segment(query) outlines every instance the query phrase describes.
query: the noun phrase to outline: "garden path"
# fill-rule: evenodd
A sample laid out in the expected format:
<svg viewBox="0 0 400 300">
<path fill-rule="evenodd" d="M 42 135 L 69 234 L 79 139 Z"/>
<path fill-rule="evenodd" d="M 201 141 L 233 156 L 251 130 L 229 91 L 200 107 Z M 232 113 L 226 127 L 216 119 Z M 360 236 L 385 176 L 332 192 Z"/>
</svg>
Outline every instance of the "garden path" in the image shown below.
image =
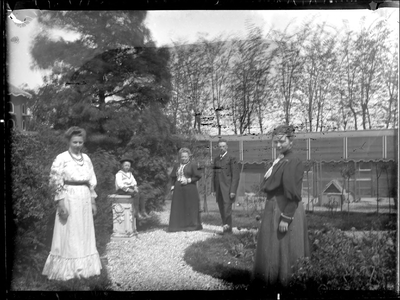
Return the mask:
<svg viewBox="0 0 400 300">
<path fill-rule="evenodd" d="M 191 232 L 178 232 L 170 233 L 166 231 L 168 226 L 170 207 L 168 203 L 164 212 L 157 212 L 153 213 L 159 218 L 160 224 L 158 228 L 147 230 L 139 233 L 137 237 L 126 241 L 122 240 L 110 241 L 106 248 L 106 254 L 102 257 L 107 259 L 106 269 L 111 282 L 111 289 L 115 291 L 147 291 L 176 290 L 232 290 L 231 284 L 220 279 L 216 279 L 211 276 L 194 271 L 191 266 L 186 263 L 184 259 L 185 248 L 196 242 L 203 241 L 209 238 L 216 237 L 221 228 L 218 226 L 203 224 L 203 230 Z"/>
</svg>

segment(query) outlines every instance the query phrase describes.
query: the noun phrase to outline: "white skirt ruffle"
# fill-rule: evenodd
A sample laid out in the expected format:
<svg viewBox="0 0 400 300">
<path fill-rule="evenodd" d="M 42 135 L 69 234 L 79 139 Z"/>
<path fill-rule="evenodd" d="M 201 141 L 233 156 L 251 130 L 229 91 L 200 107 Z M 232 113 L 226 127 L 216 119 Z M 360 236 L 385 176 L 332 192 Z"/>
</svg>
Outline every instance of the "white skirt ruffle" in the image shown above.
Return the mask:
<svg viewBox="0 0 400 300">
<path fill-rule="evenodd" d="M 65 281 L 74 278 L 85 278 L 99 274 L 102 267 L 99 255 L 96 246 L 94 226 L 90 193 L 89 189 L 85 186 L 67 186 L 66 196 L 64 202 L 69 214 L 67 221 L 62 220 L 56 214 L 52 243 L 51 250 L 44 267 L 42 274 L 47 276 L 50 279 Z"/>
</svg>

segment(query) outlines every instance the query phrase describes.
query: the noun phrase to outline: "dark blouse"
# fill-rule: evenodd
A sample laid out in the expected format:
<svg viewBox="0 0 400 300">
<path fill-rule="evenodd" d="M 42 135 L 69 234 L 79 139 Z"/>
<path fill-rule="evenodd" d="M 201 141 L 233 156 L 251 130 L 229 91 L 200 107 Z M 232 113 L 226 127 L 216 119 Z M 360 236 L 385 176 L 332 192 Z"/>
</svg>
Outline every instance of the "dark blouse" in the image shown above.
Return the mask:
<svg viewBox="0 0 400 300">
<path fill-rule="evenodd" d="M 267 198 L 270 199 L 274 196 L 283 194 L 288 201 L 282 213 L 289 217 L 293 217 L 296 210 L 301 199 L 302 180 L 303 178 L 304 168 L 301 160 L 293 154 L 292 150 L 288 150 L 284 155 L 284 157 L 274 166 L 270 177 L 264 183 L 263 189 L 267 194 Z"/>
<path fill-rule="evenodd" d="M 191 183 L 194 183 L 199 180 L 202 176 L 199 171 L 197 165 L 197 163 L 193 160 L 192 160 L 184 167 L 183 172 L 186 178 L 190 178 L 191 179 Z M 175 163 L 175 164 L 172 171 L 170 175 L 171 179 L 171 184 L 174 185 L 177 179 L 177 174 L 176 174 L 179 169 L 180 165 L 180 163 Z"/>
</svg>

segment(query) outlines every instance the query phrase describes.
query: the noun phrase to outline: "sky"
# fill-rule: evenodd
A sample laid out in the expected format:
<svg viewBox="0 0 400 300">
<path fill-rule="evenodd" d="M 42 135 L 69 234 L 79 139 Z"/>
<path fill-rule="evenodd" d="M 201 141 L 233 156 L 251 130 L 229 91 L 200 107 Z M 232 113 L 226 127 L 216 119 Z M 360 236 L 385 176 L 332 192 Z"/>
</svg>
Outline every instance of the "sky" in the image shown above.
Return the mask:
<svg viewBox="0 0 400 300">
<path fill-rule="evenodd" d="M 398 28 L 398 9 L 379 9 L 375 11 L 365 10 L 279 10 L 272 11 L 262 10 L 252 10 L 210 11 L 209 10 L 197 11 L 157 11 L 149 12 L 146 21 L 158 46 L 170 44 L 172 41 L 185 40 L 189 42 L 194 42 L 200 34 L 204 34 L 210 38 L 216 37 L 220 34 L 231 35 L 234 37 L 243 37 L 246 32 L 246 22 L 261 26 L 266 32 L 270 29 L 283 30 L 291 23 L 289 29 L 301 25 L 301 21 L 312 18 L 316 22 L 325 21 L 329 24 L 335 26 L 340 26 L 343 18 L 349 21 L 349 26 L 355 29 L 360 26 L 359 21 L 365 15 L 367 23 L 374 21 L 376 18 L 391 14 L 391 20 L 394 27 Z"/>
<path fill-rule="evenodd" d="M 343 19 L 347 20 L 350 27 L 356 29 L 360 27 L 359 23 L 362 17 L 366 18 L 367 24 L 373 22 L 376 18 L 381 17 L 389 19 L 394 28 L 398 33 L 399 19 L 399 10 L 395 8 L 385 8 L 374 11 L 368 10 L 286 10 L 263 11 L 259 10 L 213 11 L 208 10 L 198 11 L 193 10 L 179 11 L 149 11 L 145 22 L 152 34 L 157 46 L 167 45 L 178 41 L 195 42 L 199 36 L 211 39 L 219 35 L 229 36 L 237 38 L 243 37 L 246 32 L 246 24 L 250 23 L 262 27 L 266 33 L 271 29 L 284 30 L 290 23 L 289 30 L 298 26 L 305 20 L 313 19 L 317 22 L 325 21 L 336 27 L 340 27 Z M 7 35 L 9 83 L 19 87 L 26 86 L 33 90 L 42 84 L 41 73 L 31 69 L 32 62 L 29 50 L 34 34 L 38 29 L 35 12 L 17 11 L 7 21 Z"/>
</svg>

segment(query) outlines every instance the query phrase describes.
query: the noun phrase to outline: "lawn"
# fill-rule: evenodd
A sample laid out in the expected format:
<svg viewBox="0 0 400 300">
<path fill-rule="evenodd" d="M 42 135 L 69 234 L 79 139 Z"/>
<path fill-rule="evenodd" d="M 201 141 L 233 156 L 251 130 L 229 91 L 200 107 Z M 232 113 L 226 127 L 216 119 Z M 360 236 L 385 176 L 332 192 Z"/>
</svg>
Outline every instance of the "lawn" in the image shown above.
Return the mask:
<svg viewBox="0 0 400 300">
<path fill-rule="evenodd" d="M 386 206 L 382 205 L 381 206 L 379 215 L 374 211 L 376 205 L 373 201 L 370 200 L 361 202 L 359 207 L 351 207 L 349 213 L 346 206 L 343 207 L 343 211 L 331 211 L 323 207 L 319 207 L 315 209 L 306 211 L 309 230 L 322 228 L 323 226 L 332 227 L 343 230 L 350 230 L 354 227 L 355 230 L 396 230 L 397 226 L 397 216 L 394 212 L 389 214 Z M 262 216 L 262 204 L 256 208 L 252 206 L 247 207 L 244 203 L 235 202 L 233 206 L 233 226 L 240 228 L 258 228 L 259 222 L 256 220 Z M 207 211 L 205 211 L 203 199 L 201 196 L 201 221 L 206 224 L 221 226 L 221 221 L 218 206 L 214 197 L 210 196 L 207 199 Z"/>
</svg>

